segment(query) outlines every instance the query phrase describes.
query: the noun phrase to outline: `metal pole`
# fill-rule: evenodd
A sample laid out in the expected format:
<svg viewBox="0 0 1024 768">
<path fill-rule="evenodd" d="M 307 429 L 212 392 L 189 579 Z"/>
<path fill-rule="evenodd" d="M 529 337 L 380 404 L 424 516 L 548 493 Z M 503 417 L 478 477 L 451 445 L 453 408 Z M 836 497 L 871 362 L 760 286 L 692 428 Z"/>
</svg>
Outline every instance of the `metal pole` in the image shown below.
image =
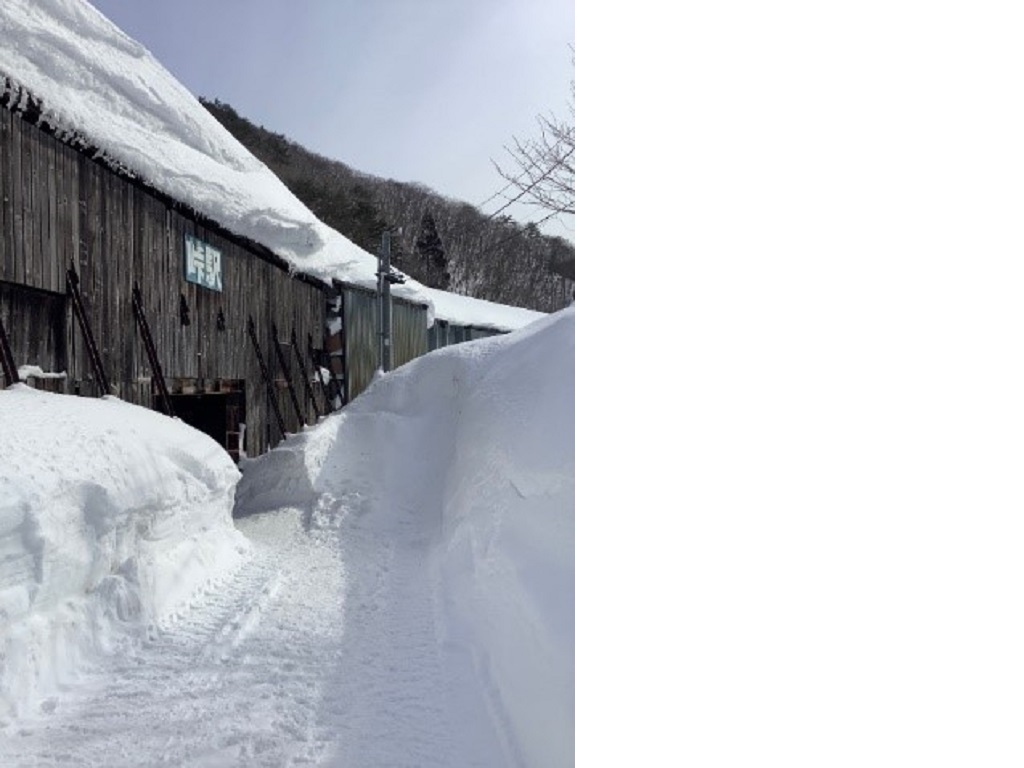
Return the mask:
<svg viewBox="0 0 1024 768">
<path fill-rule="evenodd" d="M 380 268 L 381 304 L 381 367 L 384 372 L 390 371 L 392 366 L 391 333 L 392 310 L 390 288 L 391 256 L 390 231 L 385 231 L 382 235 L 381 264 Z"/>
<path fill-rule="evenodd" d="M 384 362 L 384 345 L 383 338 L 384 312 L 383 308 L 384 304 L 384 293 L 385 275 L 383 267 L 383 237 L 382 239 L 382 245 L 378 255 L 378 270 L 377 274 L 378 280 L 377 289 L 378 311 L 378 369 L 383 370 Z"/>
</svg>

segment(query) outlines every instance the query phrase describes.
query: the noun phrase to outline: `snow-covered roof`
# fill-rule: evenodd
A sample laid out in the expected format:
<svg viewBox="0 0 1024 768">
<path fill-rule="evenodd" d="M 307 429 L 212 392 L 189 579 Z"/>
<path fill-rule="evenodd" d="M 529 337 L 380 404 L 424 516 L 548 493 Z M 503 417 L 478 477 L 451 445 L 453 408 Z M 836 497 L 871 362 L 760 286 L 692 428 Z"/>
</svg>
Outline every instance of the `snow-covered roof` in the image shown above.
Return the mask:
<svg viewBox="0 0 1024 768">
<path fill-rule="evenodd" d="M 271 171 L 228 132 L 171 73 L 141 45 L 135 42 L 84 0 L 4 0 L 0 5 L 0 72 L 41 103 L 41 120 L 64 138 L 74 137 L 97 149 L 101 155 L 158 190 L 186 204 L 230 231 L 265 246 L 295 269 L 329 283 L 332 279 L 372 289 L 376 287 L 377 259 L 319 220 Z M 494 315 L 453 296 L 443 319 L 512 330 L 522 322 L 506 323 L 507 308 L 489 303 Z M 429 306 L 440 295 L 411 279 L 392 288 L 395 295 Z"/>
<path fill-rule="evenodd" d="M 430 288 L 425 286 L 423 290 L 433 303 L 436 320 L 503 331 L 511 331 L 525 326 L 548 315 L 536 311 L 505 305 Z"/>
</svg>

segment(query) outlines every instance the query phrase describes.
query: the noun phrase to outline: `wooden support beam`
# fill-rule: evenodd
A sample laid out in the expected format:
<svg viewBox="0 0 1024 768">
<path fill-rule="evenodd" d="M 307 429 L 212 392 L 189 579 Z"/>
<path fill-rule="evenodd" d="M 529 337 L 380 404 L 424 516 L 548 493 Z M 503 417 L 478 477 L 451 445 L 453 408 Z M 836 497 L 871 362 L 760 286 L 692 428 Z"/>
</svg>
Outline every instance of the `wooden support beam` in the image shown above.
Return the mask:
<svg viewBox="0 0 1024 768">
<path fill-rule="evenodd" d="M 287 386 L 287 387 L 299 424 L 303 424 L 306 420 L 302 412 L 291 378 L 290 369 L 280 343 L 276 324 L 271 323 L 272 336 L 272 340 L 275 347 L 278 361 Z"/>
<path fill-rule="evenodd" d="M 282 437 L 286 436 L 287 432 L 285 426 L 276 395 L 275 389 L 264 359 L 257 337 L 254 321 L 250 315 L 248 321 L 248 332 L 257 356 L 259 367 L 267 389 L 268 396 L 270 400 Z"/>
<path fill-rule="evenodd" d="M 147 321 L 143 310 L 141 292 L 137 283 L 133 286 L 132 297 L 132 308 L 137 322 L 137 326 L 141 335 L 158 389 L 164 405 L 165 413 L 171 417 L 175 415 L 166 383 Z"/>
<path fill-rule="evenodd" d="M 84 338 L 93 370 L 101 396 L 111 394 L 111 390 L 85 310 L 79 288 L 79 278 L 73 264 L 67 269 L 67 291 L 71 298 L 74 311 Z"/>
<path fill-rule="evenodd" d="M 291 333 L 291 344 L 297 361 L 304 386 L 304 390 L 312 406 L 317 422 L 319 421 L 321 414 L 316 402 L 309 378 L 303 359 L 302 353 L 297 341 L 294 327 Z"/>
</svg>

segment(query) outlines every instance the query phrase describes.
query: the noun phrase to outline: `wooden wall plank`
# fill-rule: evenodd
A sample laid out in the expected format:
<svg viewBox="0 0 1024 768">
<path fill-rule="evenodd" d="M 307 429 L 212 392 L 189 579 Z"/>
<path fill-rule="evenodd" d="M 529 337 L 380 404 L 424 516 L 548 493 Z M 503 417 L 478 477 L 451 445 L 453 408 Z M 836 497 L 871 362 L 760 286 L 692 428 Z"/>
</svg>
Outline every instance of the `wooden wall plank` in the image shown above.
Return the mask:
<svg viewBox="0 0 1024 768">
<path fill-rule="evenodd" d="M 56 139 L 46 135 L 46 160 L 47 164 L 46 187 L 46 194 L 48 205 L 48 214 L 46 228 L 47 290 L 55 291 L 59 290 L 59 274 L 60 268 L 59 247 L 60 235 L 58 227 L 58 216 L 61 192 L 58 186 L 57 164 L 58 160 L 58 143 Z"/>
<path fill-rule="evenodd" d="M 23 200 L 23 236 L 25 240 L 25 284 L 40 288 L 44 285 L 41 278 L 41 266 L 40 217 L 43 213 L 40 203 L 38 186 L 41 161 L 37 131 L 28 130 L 24 132 L 23 150 L 22 183 L 25 196 Z"/>
<path fill-rule="evenodd" d="M 22 148 L 23 122 L 15 117 L 12 121 L 11 142 L 10 146 L 11 154 L 11 176 L 10 183 L 12 220 L 11 224 L 13 253 L 12 264 L 12 274 L 14 282 L 26 283 L 25 267 L 25 252 L 23 226 L 24 216 L 23 207 L 24 191 L 22 185 L 22 167 L 23 163 Z"/>
<path fill-rule="evenodd" d="M 11 218 L 11 156 L 12 142 L 10 121 L 12 117 L 11 113 L 5 109 L 0 109 L 0 280 L 14 280 L 12 246 L 13 236 Z"/>
<path fill-rule="evenodd" d="M 68 261 L 62 265 L 62 278 L 70 264 L 74 264 L 77 270 L 78 264 L 81 232 L 80 231 L 81 209 L 80 205 L 81 197 L 81 180 L 79 154 L 68 148 L 64 148 L 68 184 L 68 198 L 70 225 Z"/>
<path fill-rule="evenodd" d="M 52 227 L 52 233 L 54 240 L 53 269 L 53 290 L 58 290 L 63 284 L 61 276 L 68 257 L 68 239 L 70 235 L 70 221 L 68 215 L 69 204 L 68 189 L 71 182 L 66 165 L 66 156 L 64 144 L 54 141 L 54 171 L 52 183 L 53 194 L 55 199 L 54 216 Z"/>
</svg>

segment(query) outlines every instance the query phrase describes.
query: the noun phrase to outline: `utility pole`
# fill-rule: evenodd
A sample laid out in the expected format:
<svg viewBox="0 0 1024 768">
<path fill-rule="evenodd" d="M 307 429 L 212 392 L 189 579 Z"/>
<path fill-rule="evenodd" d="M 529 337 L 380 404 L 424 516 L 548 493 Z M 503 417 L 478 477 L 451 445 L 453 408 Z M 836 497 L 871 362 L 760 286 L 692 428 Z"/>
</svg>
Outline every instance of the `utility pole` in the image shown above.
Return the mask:
<svg viewBox="0 0 1024 768">
<path fill-rule="evenodd" d="M 379 355 L 380 367 L 383 372 L 389 372 L 392 367 L 392 355 L 391 336 L 392 316 L 391 285 L 405 283 L 405 277 L 392 269 L 391 264 L 391 231 L 385 230 L 382 234 L 381 248 L 379 256 L 378 285 L 380 324 L 380 336 Z"/>
</svg>

